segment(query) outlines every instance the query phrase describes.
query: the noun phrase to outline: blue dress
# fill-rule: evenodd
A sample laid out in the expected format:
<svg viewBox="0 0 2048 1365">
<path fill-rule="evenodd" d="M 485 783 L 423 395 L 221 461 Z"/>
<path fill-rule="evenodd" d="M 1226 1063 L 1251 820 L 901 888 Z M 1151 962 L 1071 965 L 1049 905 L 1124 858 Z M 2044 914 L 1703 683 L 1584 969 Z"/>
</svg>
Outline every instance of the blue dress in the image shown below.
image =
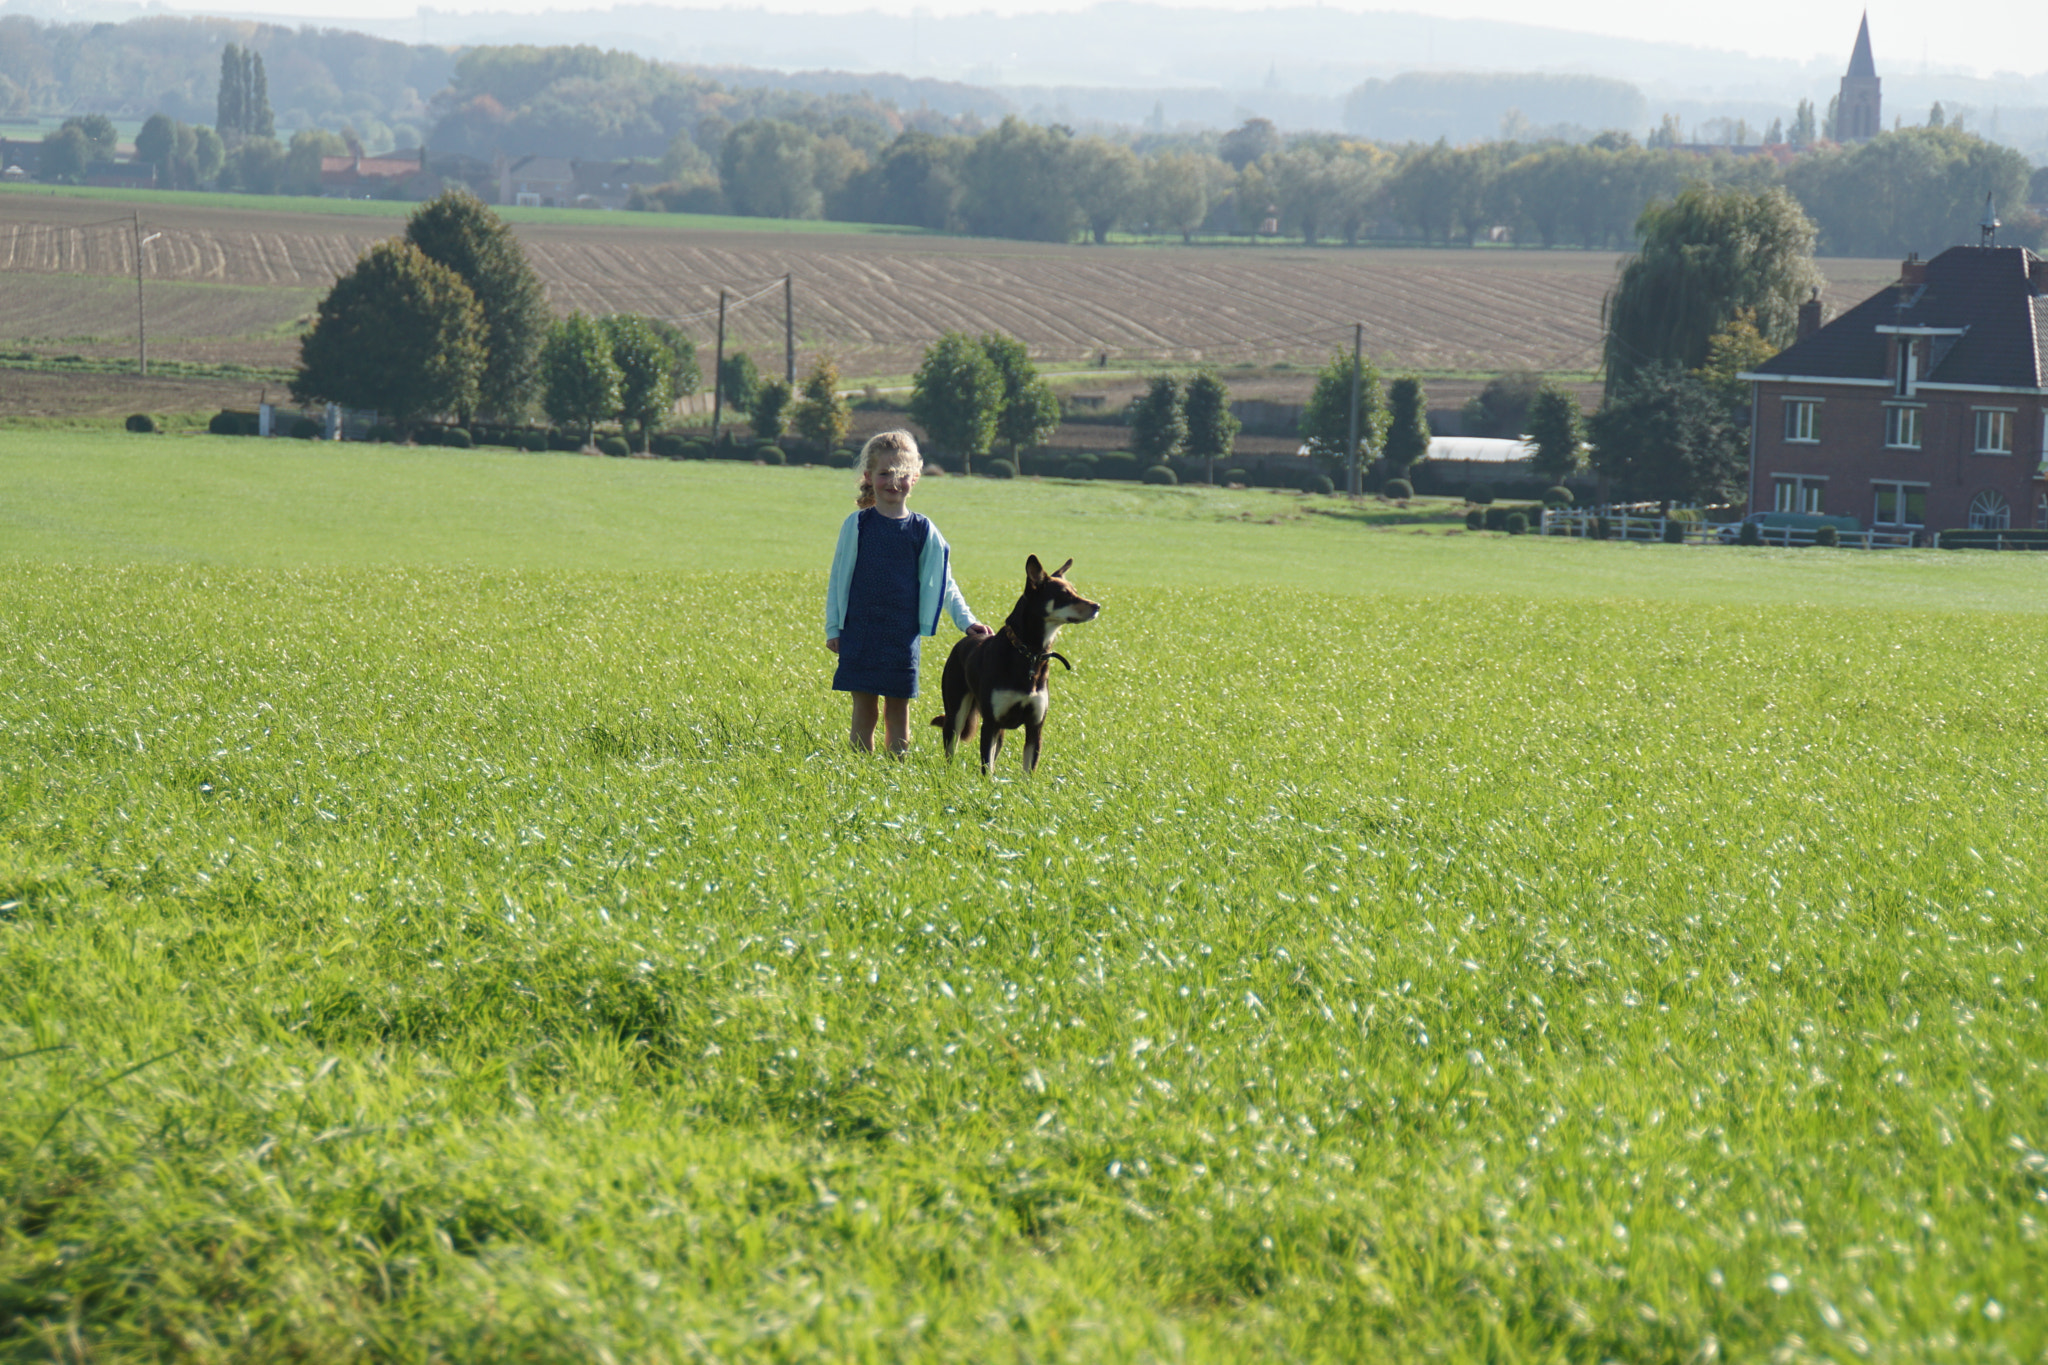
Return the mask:
<svg viewBox="0 0 2048 1365">
<path fill-rule="evenodd" d="M 918 619 L 920 591 L 919 559 L 929 534 L 930 522 L 917 512 L 895 520 L 870 507 L 859 514 L 857 555 L 851 576 L 833 689 L 907 699 L 917 697 L 921 638 Z"/>
</svg>

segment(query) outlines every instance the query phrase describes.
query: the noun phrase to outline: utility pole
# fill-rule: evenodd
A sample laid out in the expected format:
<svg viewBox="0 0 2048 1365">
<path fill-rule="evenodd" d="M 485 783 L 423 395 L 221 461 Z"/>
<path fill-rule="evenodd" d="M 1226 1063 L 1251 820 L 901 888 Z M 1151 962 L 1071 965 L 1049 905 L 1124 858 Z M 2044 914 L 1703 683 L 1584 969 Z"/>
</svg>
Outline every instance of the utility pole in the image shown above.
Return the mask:
<svg viewBox="0 0 2048 1365">
<path fill-rule="evenodd" d="M 724 349 L 727 294 L 723 288 L 720 293 L 714 368 L 714 402 L 711 438 L 714 446 L 719 438 L 722 403 L 722 365 Z"/>
<path fill-rule="evenodd" d="M 793 393 L 796 385 L 794 336 L 793 323 L 793 275 L 785 275 L 785 308 L 786 382 Z"/>
<path fill-rule="evenodd" d="M 142 249 L 144 245 L 160 236 L 160 232 L 143 237 L 140 230 L 139 211 L 131 215 L 132 231 L 134 243 L 136 288 L 138 315 L 138 375 L 147 376 L 146 318 L 144 303 Z"/>
<path fill-rule="evenodd" d="M 1362 368 L 1362 323 L 1355 323 L 1354 328 L 1354 352 L 1351 373 L 1348 431 L 1347 494 L 1354 498 L 1360 495 L 1361 487 L 1358 455 L 1360 431 L 1360 415 Z"/>
</svg>

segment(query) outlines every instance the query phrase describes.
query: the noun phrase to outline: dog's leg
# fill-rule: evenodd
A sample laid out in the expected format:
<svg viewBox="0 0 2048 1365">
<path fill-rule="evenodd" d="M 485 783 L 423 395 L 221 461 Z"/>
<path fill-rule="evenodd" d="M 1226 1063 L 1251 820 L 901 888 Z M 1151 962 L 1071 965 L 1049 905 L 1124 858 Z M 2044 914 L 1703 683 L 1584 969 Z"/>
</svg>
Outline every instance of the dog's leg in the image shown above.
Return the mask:
<svg viewBox="0 0 2048 1365">
<path fill-rule="evenodd" d="M 1028 776 L 1035 771 L 1040 753 L 1043 727 L 1042 723 L 1027 717 L 1024 727 L 1025 739 L 1022 757 L 1023 772 Z"/>
<path fill-rule="evenodd" d="M 1004 730 L 991 721 L 984 727 L 981 740 L 982 771 L 986 774 L 991 770 L 1003 744 Z"/>
<path fill-rule="evenodd" d="M 970 692 L 962 695 L 946 720 L 949 722 L 945 731 L 945 747 L 948 760 L 952 759 L 959 743 L 973 736 L 976 717 L 976 697 Z"/>
</svg>

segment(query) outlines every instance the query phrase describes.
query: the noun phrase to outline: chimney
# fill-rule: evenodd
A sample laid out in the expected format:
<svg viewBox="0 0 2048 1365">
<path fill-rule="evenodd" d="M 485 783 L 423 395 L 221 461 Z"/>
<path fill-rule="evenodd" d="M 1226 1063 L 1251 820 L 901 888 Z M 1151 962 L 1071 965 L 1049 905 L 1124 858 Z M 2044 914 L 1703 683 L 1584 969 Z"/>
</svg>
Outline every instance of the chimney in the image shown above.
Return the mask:
<svg viewBox="0 0 2048 1365">
<path fill-rule="evenodd" d="M 1920 259 L 1918 251 L 1910 254 L 1902 264 L 1899 284 L 1910 286 L 1924 284 L 1926 279 L 1926 263 Z"/>
<path fill-rule="evenodd" d="M 2028 264 L 2031 291 L 2036 296 L 2048 295 L 2048 259 L 2030 256 Z"/>
<path fill-rule="evenodd" d="M 1823 306 L 1819 298 L 1819 292 L 1816 288 L 1810 298 L 1799 306 L 1797 317 L 1797 329 L 1796 340 L 1803 341 L 1819 329 L 1823 320 Z"/>
</svg>

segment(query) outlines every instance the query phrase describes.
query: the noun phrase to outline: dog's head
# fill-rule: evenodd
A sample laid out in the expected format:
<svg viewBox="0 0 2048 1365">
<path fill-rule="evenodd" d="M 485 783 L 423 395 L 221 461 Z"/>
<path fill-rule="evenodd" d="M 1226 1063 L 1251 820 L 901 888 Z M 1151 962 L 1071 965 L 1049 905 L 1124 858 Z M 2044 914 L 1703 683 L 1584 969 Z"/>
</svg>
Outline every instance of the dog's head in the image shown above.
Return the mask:
<svg viewBox="0 0 2048 1365">
<path fill-rule="evenodd" d="M 1036 555 L 1026 558 L 1026 595 L 1051 626 L 1092 621 L 1101 611 L 1099 604 L 1079 595 L 1063 576 L 1073 562 L 1071 558 L 1051 573 L 1047 574 Z"/>
</svg>

